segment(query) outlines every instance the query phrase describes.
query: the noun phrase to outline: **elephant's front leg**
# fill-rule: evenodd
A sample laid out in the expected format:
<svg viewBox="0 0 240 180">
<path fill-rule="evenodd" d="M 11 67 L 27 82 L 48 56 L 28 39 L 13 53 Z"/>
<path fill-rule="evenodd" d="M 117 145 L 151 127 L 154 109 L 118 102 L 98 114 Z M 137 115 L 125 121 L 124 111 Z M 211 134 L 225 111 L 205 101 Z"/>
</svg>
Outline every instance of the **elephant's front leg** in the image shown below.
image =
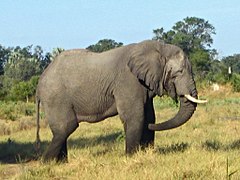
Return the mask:
<svg viewBox="0 0 240 180">
<path fill-rule="evenodd" d="M 127 121 L 126 126 L 126 153 L 128 154 L 132 154 L 138 150 L 139 150 L 140 146 L 141 139 L 142 133 L 143 123 L 143 119 L 134 119 L 134 118 L 132 119 Z"/>
<path fill-rule="evenodd" d="M 118 112 L 121 119 L 124 123 L 124 128 L 126 136 L 126 153 L 128 154 L 132 154 L 138 150 L 139 149 L 142 135 L 144 120 L 144 109 L 143 105 L 142 105 L 137 106 L 136 104 L 134 108 L 134 106 L 128 107 L 130 106 L 121 106 L 124 108 L 118 108 Z"/>
<path fill-rule="evenodd" d="M 153 147 L 154 145 L 155 132 L 148 129 L 148 126 L 151 122 L 151 124 L 155 124 L 155 115 L 153 103 L 153 99 L 152 98 L 148 100 L 144 107 L 144 122 L 142 134 L 141 139 L 141 143 L 140 141 L 141 146 L 143 149 L 149 147 Z"/>
</svg>

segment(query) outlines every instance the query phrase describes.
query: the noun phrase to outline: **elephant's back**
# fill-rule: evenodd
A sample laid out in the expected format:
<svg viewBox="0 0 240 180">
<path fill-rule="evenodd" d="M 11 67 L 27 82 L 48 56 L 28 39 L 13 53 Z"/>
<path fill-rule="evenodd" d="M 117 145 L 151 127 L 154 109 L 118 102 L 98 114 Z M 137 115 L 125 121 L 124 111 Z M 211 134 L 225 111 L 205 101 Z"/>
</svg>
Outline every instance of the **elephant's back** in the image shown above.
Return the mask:
<svg viewBox="0 0 240 180">
<path fill-rule="evenodd" d="M 126 68 L 125 62 L 122 60 L 127 59 L 122 55 L 126 55 L 126 53 L 122 53 L 124 48 L 119 48 L 103 53 L 94 53 L 88 50 L 78 49 L 72 50 L 68 50 L 63 52 L 51 63 L 41 76 L 39 82 L 38 90 L 41 92 L 46 90 L 45 94 L 56 94 L 56 92 L 64 93 L 68 89 L 75 90 L 79 92 L 83 89 L 88 89 L 88 93 L 94 90 L 95 86 L 103 86 L 103 84 L 108 83 L 112 86 L 114 86 L 114 83 L 120 74 L 124 73 L 124 68 Z M 108 87 L 108 85 L 105 86 Z"/>
<path fill-rule="evenodd" d="M 56 57 L 54 61 L 50 64 L 40 77 L 38 85 L 38 89 L 39 95 L 43 94 L 43 96 L 50 96 L 57 93 L 64 93 L 69 89 L 76 89 L 80 92 L 83 87 L 85 88 L 91 84 L 96 84 L 103 81 L 104 79 L 113 78 L 114 73 L 113 72 L 113 66 L 103 58 L 102 58 L 100 54 L 91 52 L 87 50 L 77 49 L 73 50 L 63 51 L 59 56 Z"/>
</svg>

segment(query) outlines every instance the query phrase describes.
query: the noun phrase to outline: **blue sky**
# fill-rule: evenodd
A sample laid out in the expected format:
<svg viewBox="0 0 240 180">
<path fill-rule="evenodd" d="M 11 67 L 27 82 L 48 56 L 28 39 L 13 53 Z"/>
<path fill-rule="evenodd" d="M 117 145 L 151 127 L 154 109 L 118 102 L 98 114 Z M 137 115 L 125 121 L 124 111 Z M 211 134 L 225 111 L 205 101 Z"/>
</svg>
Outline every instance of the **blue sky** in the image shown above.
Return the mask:
<svg viewBox="0 0 240 180">
<path fill-rule="evenodd" d="M 158 0 L 86 0 L 0 0 L 0 44 L 6 47 L 11 46 L 17 46 L 38 45 L 42 46 L 45 51 L 50 51 L 56 47 L 61 47 L 66 49 L 77 48 L 85 48 L 101 39 L 108 38 L 113 39 L 118 42 L 122 42 L 126 44 L 137 42 L 147 39 L 151 39 L 153 36 L 152 30 L 158 28 L 163 27 L 167 32 L 178 21 L 180 21 L 187 17 L 195 16 L 209 21 L 216 29 L 217 34 L 213 36 L 214 42 L 213 47 L 218 50 L 220 57 L 240 53 L 240 0 L 183 0 L 179 1 L 173 0 L 164 1 Z"/>
</svg>

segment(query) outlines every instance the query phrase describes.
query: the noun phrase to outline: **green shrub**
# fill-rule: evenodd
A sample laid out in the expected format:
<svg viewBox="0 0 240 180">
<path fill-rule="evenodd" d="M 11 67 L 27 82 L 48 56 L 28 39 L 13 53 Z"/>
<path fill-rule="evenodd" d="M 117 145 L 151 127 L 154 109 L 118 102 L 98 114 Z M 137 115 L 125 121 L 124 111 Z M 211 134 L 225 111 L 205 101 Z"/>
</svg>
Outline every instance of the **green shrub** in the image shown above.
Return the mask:
<svg viewBox="0 0 240 180">
<path fill-rule="evenodd" d="M 168 96 L 164 96 L 162 97 L 158 97 L 154 98 L 154 107 L 157 109 L 171 108 L 175 108 L 179 105 L 170 97 Z"/>
<path fill-rule="evenodd" d="M 12 121 L 16 120 L 17 116 L 18 118 L 18 113 L 16 111 L 16 104 L 15 102 L 11 102 L 5 103 L 6 102 L 1 102 L 0 107 L 0 118 L 3 119 L 14 120 Z"/>
<path fill-rule="evenodd" d="M 39 76 L 32 76 L 30 80 L 28 81 L 19 81 L 6 77 L 0 76 L 0 81 L 3 81 L 1 82 L 0 83 L 0 100 L 11 101 L 24 101 L 28 102 L 28 100 L 32 101 L 32 97 L 33 98 L 35 94 Z"/>
<path fill-rule="evenodd" d="M 207 81 L 208 81 L 221 84 L 226 84 L 228 80 L 228 78 L 225 74 L 221 72 L 217 73 L 213 72 L 209 72 L 204 80 Z"/>
<path fill-rule="evenodd" d="M 231 78 L 231 82 L 233 89 L 234 92 L 240 92 L 240 75 L 235 73 L 234 73 Z"/>
<path fill-rule="evenodd" d="M 24 101 L 28 102 L 30 97 L 34 96 L 36 89 L 39 77 L 38 76 L 34 76 L 28 81 L 22 81 L 14 84 L 11 88 L 8 95 L 9 96 L 11 100 L 16 101 Z"/>
<path fill-rule="evenodd" d="M 20 117 L 25 116 L 33 116 L 33 115 L 35 112 L 35 107 L 34 103 L 31 103 L 17 102 L 10 101 L 6 102 L 1 102 L 0 100 L 0 119 L 12 120 L 13 121 L 20 118 Z"/>
</svg>

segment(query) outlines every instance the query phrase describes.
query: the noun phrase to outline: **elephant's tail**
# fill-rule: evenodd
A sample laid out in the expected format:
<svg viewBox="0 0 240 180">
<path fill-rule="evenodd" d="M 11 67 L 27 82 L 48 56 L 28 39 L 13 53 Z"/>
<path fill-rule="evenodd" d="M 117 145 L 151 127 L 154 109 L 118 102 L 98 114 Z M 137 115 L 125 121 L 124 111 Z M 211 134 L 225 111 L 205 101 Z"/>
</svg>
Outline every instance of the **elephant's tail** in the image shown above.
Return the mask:
<svg viewBox="0 0 240 180">
<path fill-rule="evenodd" d="M 40 100 L 38 96 L 36 94 L 36 124 L 37 122 L 36 126 L 37 128 L 36 132 L 36 136 L 35 149 L 37 153 L 37 155 L 40 150 L 40 143 L 41 143 L 39 134 L 40 128 Z"/>
</svg>

